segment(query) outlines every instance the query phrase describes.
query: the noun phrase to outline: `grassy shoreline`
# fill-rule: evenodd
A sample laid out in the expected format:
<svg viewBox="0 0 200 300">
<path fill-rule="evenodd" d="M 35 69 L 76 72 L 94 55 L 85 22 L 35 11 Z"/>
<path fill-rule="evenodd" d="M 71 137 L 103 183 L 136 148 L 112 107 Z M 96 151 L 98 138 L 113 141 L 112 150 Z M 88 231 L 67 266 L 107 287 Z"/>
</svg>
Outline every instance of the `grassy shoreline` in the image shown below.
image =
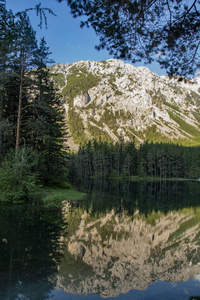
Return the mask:
<svg viewBox="0 0 200 300">
<path fill-rule="evenodd" d="M 54 186 L 52 187 L 48 186 L 44 186 L 39 192 L 39 194 L 42 204 L 47 208 L 59 208 L 61 205 L 62 201 L 77 201 L 82 200 L 85 196 L 87 194 L 78 191 L 74 188 L 68 188 L 66 189 Z M 136 176 L 132 176 L 129 178 L 108 178 L 111 179 L 116 180 L 116 179 L 124 181 L 124 180 L 128 180 L 134 182 L 156 182 L 183 181 L 193 181 L 197 182 L 198 180 L 199 179 L 179 178 L 170 178 L 150 177 L 151 176 L 144 177 Z"/>
<path fill-rule="evenodd" d="M 198 179 L 184 178 L 178 178 L 174 177 L 168 178 L 152 177 L 150 176 L 144 177 L 136 176 L 132 176 L 128 179 L 131 181 L 139 182 L 143 181 L 150 182 L 152 181 L 153 182 L 163 181 L 161 182 L 168 181 L 198 181 Z"/>
<path fill-rule="evenodd" d="M 153 177 L 149 176 L 144 177 L 135 175 L 135 176 L 133 175 L 129 177 L 120 176 L 118 177 L 108 177 L 107 179 L 110 180 L 130 181 L 135 182 L 154 182 L 177 181 L 193 181 L 197 182 L 200 181 L 199 179 L 185 178 L 178 177 L 162 178 L 154 176 Z M 106 181 L 106 177 L 104 178 Z"/>
<path fill-rule="evenodd" d="M 78 191 L 73 188 L 68 189 L 64 189 L 57 187 L 53 187 L 45 186 L 40 190 L 41 201 L 46 208 L 59 208 L 63 200 L 72 201 L 78 201 L 82 199 L 83 199 L 86 194 Z"/>
</svg>

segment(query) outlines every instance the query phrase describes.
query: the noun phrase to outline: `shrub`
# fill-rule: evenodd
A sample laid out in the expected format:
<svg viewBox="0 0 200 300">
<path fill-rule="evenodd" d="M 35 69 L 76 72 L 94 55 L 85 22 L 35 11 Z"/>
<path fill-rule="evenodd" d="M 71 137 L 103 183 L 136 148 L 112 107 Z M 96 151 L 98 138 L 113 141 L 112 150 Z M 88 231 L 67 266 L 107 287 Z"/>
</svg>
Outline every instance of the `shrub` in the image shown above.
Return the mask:
<svg viewBox="0 0 200 300">
<path fill-rule="evenodd" d="M 30 199 L 34 197 L 34 194 L 39 187 L 38 184 L 38 177 L 36 171 L 36 167 L 38 162 L 39 156 L 36 151 L 28 148 L 19 149 L 16 155 L 14 148 L 8 153 L 3 162 L 0 168 L 0 200 L 5 201 L 18 201 L 24 199 Z"/>
</svg>

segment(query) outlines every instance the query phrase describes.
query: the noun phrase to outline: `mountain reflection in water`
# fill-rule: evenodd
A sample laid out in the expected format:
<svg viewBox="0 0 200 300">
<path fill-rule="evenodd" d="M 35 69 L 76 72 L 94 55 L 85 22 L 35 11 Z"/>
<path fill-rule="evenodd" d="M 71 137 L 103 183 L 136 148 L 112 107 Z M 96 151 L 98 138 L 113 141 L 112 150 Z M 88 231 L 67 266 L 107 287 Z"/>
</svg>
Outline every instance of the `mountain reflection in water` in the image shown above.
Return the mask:
<svg viewBox="0 0 200 300">
<path fill-rule="evenodd" d="M 146 183 L 133 183 L 105 182 L 101 184 L 81 187 L 88 191 L 88 195 L 80 204 L 64 201 L 61 213 L 42 210 L 30 213 L 26 209 L 25 220 L 21 213 L 17 221 L 18 226 L 2 231 L 9 222 L 16 222 L 4 217 L 4 225 L 0 227 L 3 242 L 0 246 L 0 293 L 1 289 L 5 298 L 0 299 L 18 299 L 19 294 L 22 299 L 46 299 L 51 296 L 55 299 L 93 299 L 118 297 L 116 299 L 199 299 L 200 291 L 200 184 L 188 182 Z M 33 285 L 32 294 L 30 294 L 30 290 Z M 12 211 L 13 219 L 16 214 Z"/>
</svg>

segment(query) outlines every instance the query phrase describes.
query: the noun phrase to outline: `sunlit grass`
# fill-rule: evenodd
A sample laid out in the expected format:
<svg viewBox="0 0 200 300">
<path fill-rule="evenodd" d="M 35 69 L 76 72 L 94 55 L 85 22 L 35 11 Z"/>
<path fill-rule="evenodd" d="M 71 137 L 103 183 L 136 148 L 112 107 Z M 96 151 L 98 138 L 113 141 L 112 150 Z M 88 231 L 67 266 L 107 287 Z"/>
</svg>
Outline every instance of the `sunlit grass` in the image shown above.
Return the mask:
<svg viewBox="0 0 200 300">
<path fill-rule="evenodd" d="M 72 189 L 63 189 L 56 187 L 43 187 L 43 188 L 40 193 L 41 197 L 41 200 L 45 207 L 49 208 L 52 207 L 60 207 L 62 201 L 66 200 L 70 200 L 77 201 L 83 199 L 83 198 L 85 195 L 86 194 L 76 191 L 78 190 Z"/>
</svg>

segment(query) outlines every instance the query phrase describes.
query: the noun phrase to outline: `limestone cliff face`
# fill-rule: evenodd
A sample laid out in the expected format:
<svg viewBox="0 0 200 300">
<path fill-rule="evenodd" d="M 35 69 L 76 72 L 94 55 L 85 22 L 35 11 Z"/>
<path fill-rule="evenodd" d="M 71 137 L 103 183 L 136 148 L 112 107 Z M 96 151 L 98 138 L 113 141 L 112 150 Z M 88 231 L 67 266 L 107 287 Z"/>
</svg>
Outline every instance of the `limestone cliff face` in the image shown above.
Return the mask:
<svg viewBox="0 0 200 300">
<path fill-rule="evenodd" d="M 80 61 L 70 65 L 56 65 L 51 68 L 52 75 L 60 90 L 64 97 L 67 108 L 69 127 L 73 133 L 73 122 L 79 121 L 78 123 L 83 135 L 88 139 L 101 134 L 104 139 L 117 140 L 122 134 L 127 141 L 134 137 L 140 142 L 146 139 L 155 140 L 159 140 L 163 137 L 169 140 L 178 139 L 184 139 L 193 140 L 198 133 L 200 122 L 199 108 L 200 104 L 200 88 L 199 79 L 191 81 L 181 78 L 170 78 L 166 76 L 159 76 L 151 72 L 148 68 L 142 67 L 135 67 L 129 64 L 125 64 L 119 60 L 111 59 L 103 62 L 89 61 Z"/>
<path fill-rule="evenodd" d="M 92 275 L 83 277 L 80 272 L 78 279 L 73 275 L 69 275 L 70 280 L 67 281 L 61 274 L 58 278 L 58 286 L 64 288 L 67 292 L 80 294 L 97 293 L 102 296 L 109 297 L 116 296 L 120 293 L 125 293 L 132 289 L 144 289 L 153 282 L 159 280 L 176 282 L 177 281 L 185 281 L 200 273 L 200 260 L 199 241 L 200 230 L 196 215 L 191 209 L 186 212 L 171 212 L 166 215 L 159 213 L 153 213 L 146 218 L 143 216 L 139 216 L 137 210 L 132 218 L 124 213 L 117 215 L 112 211 L 96 220 L 87 213 L 82 211 L 79 224 L 73 233 L 69 234 L 66 240 L 67 249 L 74 259 L 83 263 L 92 268 Z M 64 210 L 70 221 L 68 210 Z"/>
</svg>

